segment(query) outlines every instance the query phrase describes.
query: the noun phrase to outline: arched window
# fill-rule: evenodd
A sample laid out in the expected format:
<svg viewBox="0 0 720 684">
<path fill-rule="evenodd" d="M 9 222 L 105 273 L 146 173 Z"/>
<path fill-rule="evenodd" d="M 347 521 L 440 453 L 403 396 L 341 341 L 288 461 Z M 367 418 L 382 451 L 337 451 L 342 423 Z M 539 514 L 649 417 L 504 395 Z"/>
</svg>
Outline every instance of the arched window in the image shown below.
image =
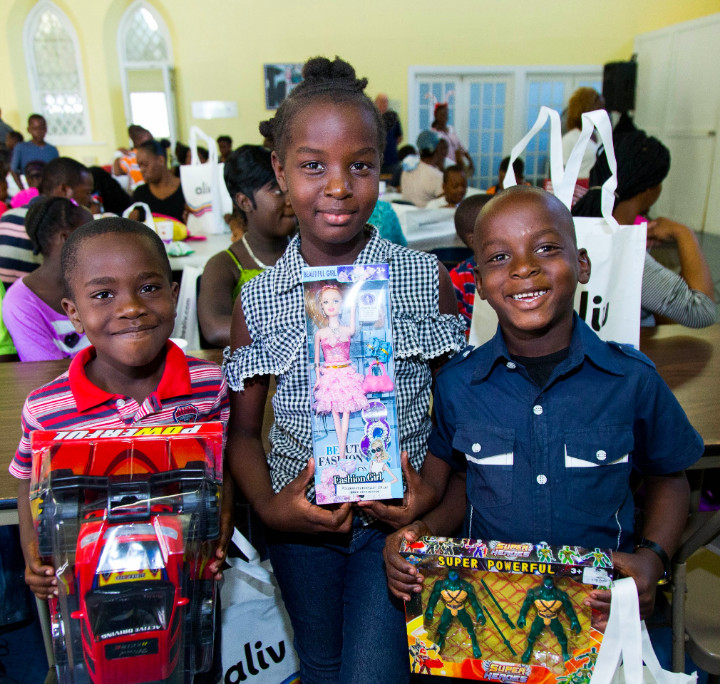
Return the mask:
<svg viewBox="0 0 720 684">
<path fill-rule="evenodd" d="M 68 19 L 58 7 L 48 0 L 41 0 L 28 15 L 25 23 L 23 36 L 29 82 L 34 112 L 43 114 L 47 121 L 49 138 L 54 142 L 69 144 L 87 142 L 91 138 L 85 86 L 76 31 Z"/>
<path fill-rule="evenodd" d="M 157 138 L 167 137 L 174 141 L 176 137 L 176 128 L 172 45 L 166 25 L 156 11 L 146 2 L 140 0 L 129 7 L 122 17 L 119 27 L 117 40 L 127 123 L 142 125 Z"/>
</svg>

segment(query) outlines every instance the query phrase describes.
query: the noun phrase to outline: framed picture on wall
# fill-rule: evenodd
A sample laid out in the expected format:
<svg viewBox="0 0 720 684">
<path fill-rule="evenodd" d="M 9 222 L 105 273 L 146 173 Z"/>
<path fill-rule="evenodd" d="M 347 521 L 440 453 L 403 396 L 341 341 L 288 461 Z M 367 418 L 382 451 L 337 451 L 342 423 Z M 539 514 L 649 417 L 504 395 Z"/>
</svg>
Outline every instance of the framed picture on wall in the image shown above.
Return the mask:
<svg viewBox="0 0 720 684">
<path fill-rule="evenodd" d="M 266 109 L 277 109 L 281 103 L 289 93 L 302 81 L 302 63 L 296 63 L 286 64 L 284 63 L 264 64 L 264 74 L 266 105 Z"/>
</svg>

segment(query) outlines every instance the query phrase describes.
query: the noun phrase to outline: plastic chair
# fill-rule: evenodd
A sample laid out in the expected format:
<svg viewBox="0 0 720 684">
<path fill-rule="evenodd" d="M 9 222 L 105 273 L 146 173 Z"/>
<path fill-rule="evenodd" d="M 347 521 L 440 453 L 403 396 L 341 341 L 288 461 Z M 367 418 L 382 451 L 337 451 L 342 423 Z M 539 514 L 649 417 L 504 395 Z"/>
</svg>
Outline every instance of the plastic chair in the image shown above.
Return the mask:
<svg viewBox="0 0 720 684">
<path fill-rule="evenodd" d="M 720 535 L 720 510 L 708 513 L 697 513 L 693 515 L 684 535 L 685 539 L 673 559 L 672 566 L 673 577 L 672 596 L 672 667 L 675 672 L 684 672 L 686 651 L 695 664 L 710 674 L 707 684 L 718 684 L 720 680 L 720 598 L 720 573 L 712 572 L 701 566 L 688 569 L 687 560 Z M 717 560 L 720 566 L 720 556 Z"/>
</svg>

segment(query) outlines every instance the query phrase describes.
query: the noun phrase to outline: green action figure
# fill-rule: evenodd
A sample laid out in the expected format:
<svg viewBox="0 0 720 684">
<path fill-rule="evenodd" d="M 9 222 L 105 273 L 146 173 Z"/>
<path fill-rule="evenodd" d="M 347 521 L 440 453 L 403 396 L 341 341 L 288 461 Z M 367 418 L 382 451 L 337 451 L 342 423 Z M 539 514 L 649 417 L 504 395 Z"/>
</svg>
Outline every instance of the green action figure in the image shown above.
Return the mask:
<svg viewBox="0 0 720 684">
<path fill-rule="evenodd" d="M 517 620 L 517 626 L 521 628 L 525 626 L 527 613 L 532 605 L 536 607 L 537 614 L 530 629 L 527 647 L 521 658 L 522 663 L 528 663 L 532 654 L 533 645 L 543 629 L 549 626 L 557 638 L 561 647 L 563 660 L 567 662 L 570 658 L 567 638 L 559 619 L 560 611 L 564 608 L 572 628 L 576 634 L 580 633 L 581 627 L 568 595 L 563 591 L 555 587 L 552 577 L 545 575 L 542 585 L 528 590 Z"/>
<path fill-rule="evenodd" d="M 425 620 L 429 621 L 433 620 L 435 607 L 441 598 L 445 606 L 437 630 L 437 650 L 440 654 L 445 644 L 445 637 L 455 616 L 468 632 L 472 642 L 473 654 L 474 658 L 481 658 L 481 652 L 477 639 L 472 619 L 465 609 L 465 603 L 469 601 L 475 612 L 477 623 L 481 625 L 485 625 L 486 619 L 472 586 L 467 582 L 460 579 L 457 570 L 450 570 L 446 579 L 437 580 L 434 585 L 429 600 L 425 615 Z"/>
</svg>

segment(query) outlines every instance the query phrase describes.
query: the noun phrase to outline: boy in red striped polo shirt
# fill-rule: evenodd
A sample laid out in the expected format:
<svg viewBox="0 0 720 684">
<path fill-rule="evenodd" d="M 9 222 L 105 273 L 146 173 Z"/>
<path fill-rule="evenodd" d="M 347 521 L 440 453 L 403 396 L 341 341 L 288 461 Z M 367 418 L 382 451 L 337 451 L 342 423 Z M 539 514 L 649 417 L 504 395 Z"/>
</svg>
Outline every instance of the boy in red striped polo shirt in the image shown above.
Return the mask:
<svg viewBox="0 0 720 684">
<path fill-rule="evenodd" d="M 54 568 L 40 561 L 30 510 L 29 481 L 31 469 L 31 432 L 38 429 L 54 430 L 127 427 L 219 420 L 226 424 L 229 411 L 226 383 L 220 368 L 215 364 L 185 356 L 169 339 L 174 326 L 178 287 L 172 280 L 171 268 L 163 243 L 155 233 L 141 223 L 119 218 L 106 218 L 81 226 L 68 237 L 62 252 L 62 266 L 66 292 L 63 307 L 78 333 L 85 333 L 93 346 L 76 355 L 67 372 L 28 395 L 22 414 L 23 435 L 9 471 L 19 479 L 18 508 L 21 541 L 26 564 L 25 579 L 32 590 L 41 600 L 58 593 Z M 215 573 L 220 571 L 230 529 L 224 526 L 218 546 Z M 231 505 L 231 495 L 225 497 L 226 504 Z"/>
</svg>

